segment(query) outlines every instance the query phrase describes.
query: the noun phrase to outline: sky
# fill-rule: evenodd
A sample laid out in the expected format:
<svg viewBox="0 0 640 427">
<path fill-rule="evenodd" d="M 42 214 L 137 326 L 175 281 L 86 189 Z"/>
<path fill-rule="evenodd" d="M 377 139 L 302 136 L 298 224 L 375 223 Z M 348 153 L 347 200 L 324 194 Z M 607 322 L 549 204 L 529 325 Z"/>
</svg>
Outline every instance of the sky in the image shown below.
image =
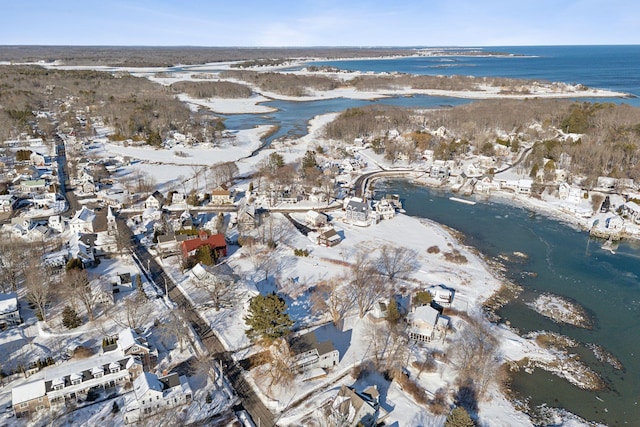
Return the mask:
<svg viewBox="0 0 640 427">
<path fill-rule="evenodd" d="M 475 46 L 640 44 L 640 2 L 635 0 L 328 0 L 62 0 L 0 0 L 0 45 L 93 45 L 265 47 L 270 46 Z"/>
</svg>

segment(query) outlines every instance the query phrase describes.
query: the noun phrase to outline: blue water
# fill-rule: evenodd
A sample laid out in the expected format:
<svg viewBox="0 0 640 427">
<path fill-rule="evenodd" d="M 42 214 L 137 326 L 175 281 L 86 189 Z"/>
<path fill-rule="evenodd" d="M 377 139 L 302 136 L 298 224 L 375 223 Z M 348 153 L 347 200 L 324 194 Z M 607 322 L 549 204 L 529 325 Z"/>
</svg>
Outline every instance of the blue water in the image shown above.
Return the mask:
<svg viewBox="0 0 640 427">
<path fill-rule="evenodd" d="M 397 72 L 430 75 L 453 75 L 496 76 L 583 84 L 591 87 L 627 93 L 639 98 L 608 98 L 580 99 L 584 101 L 626 103 L 640 108 L 640 46 L 555 46 L 551 47 L 499 47 L 483 48 L 488 52 L 504 52 L 514 56 L 491 56 L 407 57 L 391 59 L 326 61 L 308 63 L 315 65 L 328 65 L 349 70 L 383 72 Z M 279 125 L 280 129 L 266 140 L 267 144 L 280 137 L 300 137 L 307 133 L 308 121 L 316 115 L 341 111 L 370 104 L 378 104 L 422 108 L 432 108 L 461 105 L 473 101 L 465 98 L 437 97 L 419 95 L 410 97 L 396 97 L 367 101 L 340 98 L 316 101 L 267 101 L 263 105 L 278 108 L 277 112 L 264 115 L 250 114 L 223 115 L 228 129 L 245 129 L 260 125 Z M 217 70 L 211 69 L 198 72 L 211 72 Z"/>
<path fill-rule="evenodd" d="M 526 264 L 507 264 L 507 276 L 524 287 L 525 291 L 520 299 L 504 307 L 499 314 L 521 331 L 550 330 L 570 336 L 583 343 L 597 343 L 615 355 L 626 367 L 623 373 L 597 362 L 584 347 L 575 351 L 609 382 L 610 391 L 599 393 L 585 392 L 552 375 L 537 371 L 532 375 L 521 372 L 513 378 L 513 389 L 536 405 L 543 403 L 565 408 L 587 419 L 613 425 L 640 425 L 640 364 L 637 360 L 640 350 L 640 342 L 637 338 L 640 327 L 640 247 L 623 242 L 614 255 L 601 249 L 598 242 L 590 241 L 585 233 L 528 210 L 496 203 L 484 203 L 471 206 L 450 201 L 446 195 L 400 181 L 384 184 L 388 191 L 401 194 L 408 214 L 427 217 L 462 231 L 467 237 L 467 241 L 489 257 L 520 250 L 530 256 Z M 508 77 L 583 84 L 590 87 L 613 90 L 640 96 L 640 46 L 558 46 L 554 47 L 491 47 L 484 50 L 506 52 L 516 56 L 470 57 L 429 57 L 315 62 L 314 65 L 327 65 L 350 70 L 438 75 L 464 75 Z M 266 143 L 283 136 L 301 136 L 307 133 L 308 121 L 317 115 L 370 104 L 370 101 L 334 99 L 330 100 L 302 102 L 272 101 L 264 104 L 278 108 L 277 112 L 266 115 L 243 114 L 225 116 L 228 129 L 245 129 L 260 124 L 280 125 L 280 129 Z M 522 302 L 532 299 L 541 292 L 549 292 L 570 298 L 582 305 L 594 316 L 594 330 L 585 330 L 556 324 L 532 311 Z M 459 105 L 472 100 L 456 98 L 417 96 L 380 99 L 374 103 L 426 108 Z M 591 101 L 625 103 L 640 107 L 640 98 L 592 99 Z M 537 272 L 537 277 L 531 277 L 527 272 Z"/>
<path fill-rule="evenodd" d="M 523 397 L 530 397 L 533 406 L 545 403 L 551 406 L 562 407 L 587 419 L 612 425 L 637 424 L 640 419 L 640 365 L 637 360 L 640 350 L 637 332 L 640 328 L 640 249 L 635 245 L 622 243 L 614 255 L 601 249 L 602 242 L 589 240 L 587 233 L 526 209 L 497 202 L 481 201 L 473 206 L 449 200 L 449 194 L 414 185 L 401 180 L 378 182 L 376 191 L 400 194 L 408 215 L 428 218 L 463 232 L 467 243 L 491 258 L 519 251 L 529 255 L 527 262 L 518 261 L 506 264 L 506 277 L 526 288 L 520 298 L 499 311 L 500 315 L 523 333 L 540 330 L 554 331 L 571 337 L 583 343 L 597 343 L 616 356 L 626 368 L 624 372 L 616 371 L 610 366 L 598 362 L 587 348 L 573 349 L 597 372 L 605 378 L 612 390 L 598 393 L 584 391 L 553 375 L 540 371 L 530 374 L 522 371 L 513 378 L 513 389 Z M 588 310 L 596 323 L 592 330 L 559 325 L 531 310 L 525 303 L 544 291 L 570 298 Z M 536 272 L 538 277 L 532 277 L 525 272 Z"/>
<path fill-rule="evenodd" d="M 487 56 L 409 57 L 381 60 L 315 61 L 312 65 L 326 65 L 354 71 L 395 72 L 423 75 L 464 75 L 482 77 L 502 77 L 543 80 L 553 82 L 580 83 L 589 87 L 612 90 L 640 96 L 640 45 L 630 46 L 556 46 L 500 47 L 482 48 L 487 52 L 498 52 L 511 54 L 516 56 Z M 640 99 L 629 99 L 622 102 L 640 106 Z"/>
</svg>

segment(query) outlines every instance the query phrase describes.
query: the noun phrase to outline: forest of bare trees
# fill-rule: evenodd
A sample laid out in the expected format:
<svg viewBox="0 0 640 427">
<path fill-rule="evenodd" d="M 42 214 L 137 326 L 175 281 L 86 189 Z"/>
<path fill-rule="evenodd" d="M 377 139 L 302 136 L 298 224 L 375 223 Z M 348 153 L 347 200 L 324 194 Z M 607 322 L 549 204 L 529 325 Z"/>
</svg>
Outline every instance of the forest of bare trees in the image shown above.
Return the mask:
<svg viewBox="0 0 640 427">
<path fill-rule="evenodd" d="M 327 76 L 304 75 L 270 72 L 260 72 L 245 70 L 231 70 L 219 73 L 221 78 L 231 78 L 245 81 L 253 85 L 257 86 L 262 90 L 289 96 L 302 96 L 309 95 L 309 90 L 321 90 L 323 91 L 335 89 L 341 83 L 337 80 Z"/>
<path fill-rule="evenodd" d="M 406 146 L 389 140 L 386 136 L 390 130 L 397 130 L 415 145 L 410 150 L 432 149 L 436 158 L 444 160 L 469 153 L 491 155 L 495 144 L 505 145 L 516 153 L 521 143 L 533 144 L 533 148 L 523 165 L 530 169 L 543 167 L 545 159 L 554 161 L 555 165 L 564 167 L 571 173 L 589 177 L 608 176 L 640 180 L 640 109 L 625 104 L 581 103 L 565 100 L 541 100 L 537 99 L 511 100 L 499 99 L 478 101 L 453 108 L 418 111 L 411 109 L 379 105 L 348 109 L 325 127 L 325 137 L 350 143 L 355 137 L 364 137 L 371 141 L 373 148 L 382 151 L 407 150 Z M 429 133 L 440 128 L 446 128 L 446 136 L 435 136 Z M 566 160 L 561 166 L 561 157 L 564 153 Z"/>
<path fill-rule="evenodd" d="M 61 124 L 66 123 L 70 126 L 78 125 L 76 115 L 79 110 L 90 116 L 101 116 L 106 124 L 115 128 L 117 135 L 123 138 L 145 138 L 153 132 L 161 133 L 170 129 L 180 130 L 186 133 L 190 127 L 196 125 L 191 120 L 191 113 L 186 105 L 174 97 L 170 90 L 145 78 L 138 78 L 125 73 L 117 77 L 107 72 L 80 70 L 50 70 L 35 66 L 0 66 L 0 103 L 3 107 L 0 112 L 3 118 L 0 122 L 0 137 L 5 138 L 23 132 L 32 133 L 31 123 L 37 121 L 32 111 L 40 110 L 57 112 Z M 45 123 L 39 129 L 48 128 Z"/>
<path fill-rule="evenodd" d="M 0 46 L 0 61 L 19 62 L 34 62 L 41 61 L 50 62 L 58 60 L 67 65 L 101 65 L 147 67 L 165 67 L 177 64 L 199 64 L 226 61 L 240 61 L 263 60 L 267 57 L 271 60 L 295 58 L 343 58 L 410 55 L 415 53 L 415 49 L 395 48 L 301 47 L 272 48 L 230 47 L 192 47 L 188 46 L 172 47 L 78 46 Z"/>
<path fill-rule="evenodd" d="M 182 81 L 171 84 L 171 89 L 176 93 L 186 93 L 195 98 L 246 98 L 250 97 L 252 93 L 250 88 L 244 85 L 231 82 L 218 81 L 206 82 Z"/>
</svg>

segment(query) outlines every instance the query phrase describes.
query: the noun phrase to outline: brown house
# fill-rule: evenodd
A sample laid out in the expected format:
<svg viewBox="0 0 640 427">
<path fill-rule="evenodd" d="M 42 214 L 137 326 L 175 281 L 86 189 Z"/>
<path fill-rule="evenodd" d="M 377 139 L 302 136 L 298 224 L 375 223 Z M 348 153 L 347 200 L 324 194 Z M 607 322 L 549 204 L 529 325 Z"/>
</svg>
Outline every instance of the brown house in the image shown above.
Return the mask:
<svg viewBox="0 0 640 427">
<path fill-rule="evenodd" d="M 207 236 L 206 232 L 202 231 L 198 237 L 194 239 L 186 240 L 181 243 L 181 249 L 184 260 L 185 259 L 195 254 L 198 249 L 203 246 L 209 246 L 216 259 L 227 255 L 227 245 L 223 234 L 214 234 L 210 236 Z"/>
</svg>

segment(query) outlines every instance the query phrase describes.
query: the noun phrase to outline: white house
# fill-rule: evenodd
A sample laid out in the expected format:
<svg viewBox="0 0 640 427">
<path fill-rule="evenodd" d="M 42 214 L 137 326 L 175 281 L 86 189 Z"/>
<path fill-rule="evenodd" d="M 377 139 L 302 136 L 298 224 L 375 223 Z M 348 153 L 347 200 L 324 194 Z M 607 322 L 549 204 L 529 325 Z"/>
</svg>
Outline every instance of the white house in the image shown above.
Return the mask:
<svg viewBox="0 0 640 427">
<path fill-rule="evenodd" d="M 434 302 L 444 307 L 450 307 L 453 301 L 455 291 L 453 289 L 449 288 L 442 284 L 430 286 L 427 290 L 431 295 Z"/>
<path fill-rule="evenodd" d="M 290 346 L 291 350 L 294 355 L 292 368 L 297 371 L 302 372 L 318 368 L 323 369 L 334 367 L 339 363 L 339 353 L 331 341 L 327 341 L 319 342 L 315 330 L 305 334 L 294 337 L 290 339 Z"/>
<path fill-rule="evenodd" d="M 315 211 L 310 209 L 305 216 L 305 223 L 313 227 L 321 227 L 326 226 L 328 221 L 327 217 L 324 213 Z"/>
<path fill-rule="evenodd" d="M 409 335 L 410 339 L 421 342 L 429 342 L 440 337 L 449 326 L 449 319 L 441 315 L 439 311 L 430 305 L 426 305 L 415 308 L 407 317 L 409 324 Z"/>
<path fill-rule="evenodd" d="M 153 373 L 145 372 L 134 380 L 133 386 L 134 392 L 134 398 L 129 400 L 127 404 L 124 419 L 125 423 L 134 423 L 156 413 L 172 409 L 182 405 L 187 404 L 192 401 L 192 391 L 190 385 L 186 376 L 180 376 L 176 373 L 163 377 L 159 377 Z"/>
<path fill-rule="evenodd" d="M 34 381 L 14 387 L 12 391 L 12 404 L 17 417 L 25 416 L 55 405 L 60 405 L 66 402 L 75 402 L 80 399 L 85 399 L 90 390 L 98 388 L 104 389 L 118 386 L 122 386 L 142 373 L 142 364 L 134 357 L 124 357 L 120 351 L 114 351 L 49 367 L 45 368 L 37 374 L 43 377 Z"/>
<path fill-rule="evenodd" d="M 221 205 L 232 204 L 233 202 L 232 192 L 225 186 L 219 186 L 211 192 L 211 200 L 210 204 L 215 205 Z"/>
<path fill-rule="evenodd" d="M 388 200 L 384 199 L 379 201 L 375 204 L 374 209 L 378 217 L 378 218 L 386 220 L 393 219 L 396 214 L 395 208 Z"/>
<path fill-rule="evenodd" d="M 48 227 L 60 233 L 64 232 L 65 225 L 60 215 L 53 215 L 49 217 L 48 222 Z"/>
<path fill-rule="evenodd" d="M 150 196 L 148 196 L 144 203 L 145 210 L 146 209 L 160 209 L 164 205 L 165 199 L 163 195 L 158 191 L 154 191 Z"/>
<path fill-rule="evenodd" d="M 96 216 L 94 212 L 85 206 L 83 206 L 81 210 L 76 212 L 74 216 L 69 222 L 69 227 L 73 233 L 94 233 L 93 225 Z"/>
<path fill-rule="evenodd" d="M 0 294 L 0 327 L 5 327 L 9 325 L 16 325 L 21 323 L 21 318 L 20 318 L 18 301 L 16 293 L 8 293 L 6 294 Z"/>
<path fill-rule="evenodd" d="M 622 214 L 630 219 L 635 223 L 640 223 L 640 205 L 633 201 L 629 201 L 623 204 L 621 208 Z"/>
<path fill-rule="evenodd" d="M 17 198 L 13 195 L 7 194 L 3 194 L 1 195 L 0 196 L 0 212 L 12 212 L 15 207 L 17 202 Z"/>
</svg>

